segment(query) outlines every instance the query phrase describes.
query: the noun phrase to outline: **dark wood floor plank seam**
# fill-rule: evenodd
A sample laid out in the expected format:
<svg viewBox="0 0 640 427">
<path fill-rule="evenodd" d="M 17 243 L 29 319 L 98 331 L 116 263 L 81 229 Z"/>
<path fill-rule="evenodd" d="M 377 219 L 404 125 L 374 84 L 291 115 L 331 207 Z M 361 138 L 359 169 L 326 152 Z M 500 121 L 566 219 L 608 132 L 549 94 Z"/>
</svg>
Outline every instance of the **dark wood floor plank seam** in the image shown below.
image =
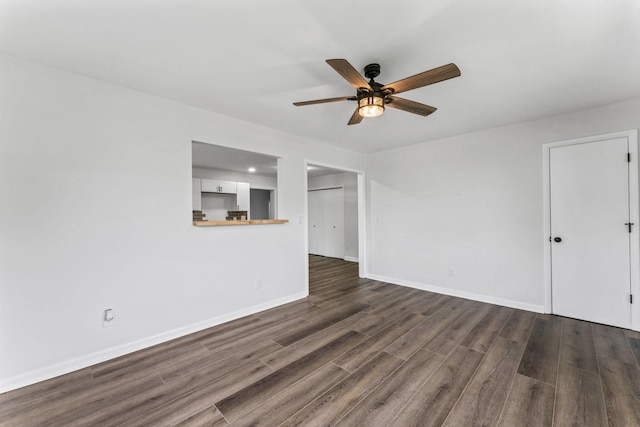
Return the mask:
<svg viewBox="0 0 640 427">
<path fill-rule="evenodd" d="M 202 339 L 213 334 L 217 334 L 239 324 L 253 323 L 260 320 L 250 316 L 248 316 L 224 323 L 213 328 L 209 328 L 186 336 L 177 338 L 168 342 L 159 344 L 95 365 L 90 368 L 94 378 L 120 370 L 123 366 L 128 369 L 132 368 L 135 365 L 159 358 L 165 358 L 171 355 L 171 351 L 178 347 L 184 348 L 186 346 L 198 342 L 202 342 Z"/>
<path fill-rule="evenodd" d="M 625 336 L 630 353 L 635 356 L 635 361 L 638 367 L 640 368 L 640 339 L 636 339 L 630 338 L 626 333 Z M 632 341 L 637 342 L 636 346 L 632 344 Z"/>
<path fill-rule="evenodd" d="M 640 339 L 636 338 L 633 338 L 628 336 L 627 339 L 629 343 L 629 345 L 636 358 L 636 362 L 640 368 Z"/>
<path fill-rule="evenodd" d="M 475 373 L 484 356 L 482 353 L 458 346 L 438 367 L 435 371 L 398 412 L 395 418 L 391 421 L 391 425 L 404 426 L 440 426 L 444 421 Z"/>
<path fill-rule="evenodd" d="M 508 388 L 512 383 L 525 348 L 524 344 L 511 341 L 498 337 L 485 356 L 444 422 L 449 425 L 495 425 L 501 415 L 507 396 Z"/>
<path fill-rule="evenodd" d="M 105 410 L 100 413 L 95 412 L 80 420 L 82 425 L 112 425 L 115 421 L 123 422 L 136 416 L 142 412 L 150 412 L 159 406 L 175 400 L 182 396 L 187 395 L 214 382 L 226 381 L 227 377 L 233 377 L 234 373 L 249 368 L 249 372 L 257 374 L 272 370 L 263 364 L 255 364 L 259 361 L 252 359 L 234 359 L 235 366 L 230 366 L 226 371 L 218 369 L 218 371 L 204 368 L 192 373 L 187 374 L 188 378 L 181 378 L 166 385 L 154 388 L 135 396 L 122 405 Z"/>
<path fill-rule="evenodd" d="M 554 405 L 554 425 L 607 425 L 606 407 L 600 374 L 565 363 L 559 363 L 559 378 Z"/>
<path fill-rule="evenodd" d="M 351 331 L 317 350 L 276 371 L 262 379 L 224 399 L 216 402 L 216 406 L 227 419 L 234 420 L 263 402 L 273 393 L 277 393 L 311 372 L 326 364 L 366 338 L 358 333 Z"/>
<path fill-rule="evenodd" d="M 361 318 L 367 314 L 363 312 L 358 312 L 351 316 L 344 319 L 317 332 L 299 340 L 289 345 L 269 354 L 261 359 L 265 363 L 274 369 L 278 369 L 292 362 L 296 359 L 308 354 L 327 344 L 341 335 L 350 331 L 356 331 L 354 327 Z"/>
<path fill-rule="evenodd" d="M 66 426 L 75 423 L 90 425 L 83 420 L 94 414 L 100 413 L 106 409 L 116 407 L 139 395 L 156 388 L 164 385 L 158 376 L 152 376 L 151 378 L 147 378 L 132 385 L 127 385 L 118 389 L 110 391 L 109 393 L 102 392 L 92 393 L 90 397 L 84 399 L 80 397 L 79 401 L 75 401 L 71 404 L 59 405 L 52 408 L 47 412 L 45 419 L 49 425 L 62 425 Z"/>
<path fill-rule="evenodd" d="M 480 319 L 484 317 L 491 307 L 487 303 L 471 302 L 465 310 L 448 324 L 436 335 L 429 340 L 422 348 L 433 351 L 443 355 L 447 357 L 464 338 Z"/>
<path fill-rule="evenodd" d="M 294 343 L 342 321 L 351 317 L 364 310 L 368 305 L 362 304 L 358 304 L 346 309 L 342 309 L 339 313 L 315 317 L 314 319 L 306 319 L 307 323 L 291 331 L 274 338 L 274 340 L 283 346 L 286 347 Z"/>
<path fill-rule="evenodd" d="M 437 335 L 460 315 L 471 304 L 465 300 L 452 300 L 440 308 L 437 312 L 426 318 L 386 347 L 386 351 L 406 360 L 416 352 L 427 345 L 431 339 Z"/>
<path fill-rule="evenodd" d="M 256 343 L 252 346 L 235 353 L 227 359 L 227 358 L 222 359 L 215 357 L 199 361 L 199 363 L 191 365 L 180 365 L 174 366 L 169 369 L 164 369 L 159 372 L 160 376 L 164 381 L 169 382 L 177 380 L 186 376 L 193 375 L 206 370 L 211 377 L 217 373 L 225 375 L 281 349 L 283 347 L 271 339 L 267 339 Z"/>
<path fill-rule="evenodd" d="M 283 423 L 281 427 L 303 426 L 308 427 L 334 424 L 365 398 L 393 373 L 403 365 L 404 361 L 386 353 L 382 352 L 367 363 L 297 412 Z"/>
<path fill-rule="evenodd" d="M 423 320 L 424 316 L 418 315 L 414 313 L 409 313 L 400 319 L 391 324 L 380 332 L 372 337 L 368 338 L 361 343 L 350 350 L 344 353 L 338 358 L 333 361 L 338 365 L 350 372 L 354 371 L 365 363 L 401 335 Z"/>
<path fill-rule="evenodd" d="M 554 421 L 553 414 L 554 404 L 556 392 L 554 386 L 526 376 L 516 374 L 513 381 L 501 412 L 498 422 L 498 427 L 512 427 L 522 423 L 522 420 L 529 420 L 530 425 L 552 426 Z M 557 424 L 560 426 L 574 424 Z"/>
<path fill-rule="evenodd" d="M 73 414 L 90 404 L 97 401 L 104 401 L 105 397 L 113 395 L 117 398 L 128 391 L 139 389 L 147 389 L 157 385 L 161 385 L 162 381 L 156 376 L 150 377 L 146 374 L 111 380 L 105 377 L 98 379 L 100 385 L 87 384 L 80 388 L 61 395 L 57 399 L 38 400 L 38 405 L 28 409 L 20 406 L 6 405 L 0 409 L 0 419 L 3 423 L 13 419 L 24 419 L 24 425 L 28 425 L 36 419 L 53 420 Z"/>
<path fill-rule="evenodd" d="M 436 369 L 442 364 L 444 357 L 435 353 L 424 350 L 420 350 L 404 363 L 390 375 L 364 399 L 342 417 L 336 424 L 340 426 L 361 426 L 388 425 L 398 412 L 416 393 L 431 376 Z"/>
<path fill-rule="evenodd" d="M 476 324 L 462 340 L 459 345 L 484 353 L 486 353 L 511 315 L 514 310 L 506 307 L 492 306 L 485 316 L 476 323 Z"/>
<path fill-rule="evenodd" d="M 515 310 L 510 317 L 498 335 L 499 336 L 512 341 L 528 343 L 532 331 L 536 316 L 536 313 L 520 310 Z"/>
<path fill-rule="evenodd" d="M 558 318 L 554 318 L 546 319 L 538 318 L 535 322 L 529 339 L 525 347 L 521 362 L 518 368 L 518 373 L 550 384 L 555 386 L 556 382 L 558 361 L 559 357 L 561 331 L 562 321 Z"/>
<path fill-rule="evenodd" d="M 144 427 L 157 424 L 172 424 L 181 421 L 180 417 L 194 415 L 198 412 L 214 405 L 215 401 L 226 397 L 244 387 L 272 373 L 273 370 L 261 362 L 257 361 L 244 367 L 239 370 L 207 383 L 181 394 L 177 394 L 170 400 L 155 408 L 137 415 L 122 424 L 128 427 L 135 426 Z M 237 373 L 241 374 L 238 379 Z"/>
<path fill-rule="evenodd" d="M 592 324 L 596 354 L 607 418 L 609 425 L 640 425 L 640 371 L 633 355 L 630 358 L 624 348 L 620 349 L 617 344 L 622 342 L 620 335 L 627 341 L 627 335 L 617 328 L 596 324 Z"/>
<path fill-rule="evenodd" d="M 560 362 L 598 373 L 597 358 L 591 325 L 586 322 L 573 319 L 564 318 L 560 344 Z"/>
<path fill-rule="evenodd" d="M 269 398 L 259 405 L 229 424 L 236 426 L 278 425 L 308 405 L 308 401 L 312 401 L 349 375 L 346 371 L 330 363 L 327 363 Z"/>
</svg>

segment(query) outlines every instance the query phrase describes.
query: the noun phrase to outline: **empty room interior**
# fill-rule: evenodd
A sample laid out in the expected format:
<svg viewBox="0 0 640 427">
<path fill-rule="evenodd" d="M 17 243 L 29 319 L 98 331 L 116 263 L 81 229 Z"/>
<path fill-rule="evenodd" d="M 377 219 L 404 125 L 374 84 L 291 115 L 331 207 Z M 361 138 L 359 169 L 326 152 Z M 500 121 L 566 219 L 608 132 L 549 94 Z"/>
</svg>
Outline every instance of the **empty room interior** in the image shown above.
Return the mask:
<svg viewBox="0 0 640 427">
<path fill-rule="evenodd" d="M 0 0 L 0 426 L 330 425 L 353 426 L 640 426 L 640 195 L 638 135 L 640 117 L 640 2 L 633 0 L 543 0 L 525 3 L 502 0 L 296 1 Z"/>
</svg>

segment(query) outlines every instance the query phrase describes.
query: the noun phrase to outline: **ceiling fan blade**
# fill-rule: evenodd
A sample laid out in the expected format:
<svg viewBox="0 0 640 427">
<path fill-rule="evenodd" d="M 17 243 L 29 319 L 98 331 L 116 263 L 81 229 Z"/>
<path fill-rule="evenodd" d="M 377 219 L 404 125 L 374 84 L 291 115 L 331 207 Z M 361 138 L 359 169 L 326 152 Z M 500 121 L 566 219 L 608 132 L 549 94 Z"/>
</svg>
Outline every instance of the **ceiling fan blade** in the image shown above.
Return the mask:
<svg viewBox="0 0 640 427">
<path fill-rule="evenodd" d="M 357 100 L 357 98 L 353 96 L 346 96 L 344 97 L 340 97 L 324 99 L 315 100 L 299 102 L 294 102 L 293 105 L 298 106 L 312 105 L 315 104 L 325 103 L 341 101 L 352 100 Z"/>
<path fill-rule="evenodd" d="M 363 118 L 359 113 L 359 108 L 356 108 L 348 123 L 348 125 L 352 125 L 359 124 L 363 119 Z"/>
<path fill-rule="evenodd" d="M 461 75 L 460 71 L 455 64 L 451 63 L 428 71 L 423 72 L 387 85 L 383 86 L 381 90 L 390 89 L 395 94 L 414 89 L 446 80 L 457 77 Z"/>
<path fill-rule="evenodd" d="M 330 59 L 325 61 L 356 89 L 365 88 L 369 90 L 373 90 L 369 84 L 366 80 L 347 60 L 343 59 Z"/>
<path fill-rule="evenodd" d="M 402 98 L 392 96 L 388 96 L 387 99 L 390 99 L 390 102 L 386 104 L 386 107 L 390 107 L 405 111 L 423 116 L 427 116 L 436 111 L 437 108 L 424 104 Z"/>
</svg>

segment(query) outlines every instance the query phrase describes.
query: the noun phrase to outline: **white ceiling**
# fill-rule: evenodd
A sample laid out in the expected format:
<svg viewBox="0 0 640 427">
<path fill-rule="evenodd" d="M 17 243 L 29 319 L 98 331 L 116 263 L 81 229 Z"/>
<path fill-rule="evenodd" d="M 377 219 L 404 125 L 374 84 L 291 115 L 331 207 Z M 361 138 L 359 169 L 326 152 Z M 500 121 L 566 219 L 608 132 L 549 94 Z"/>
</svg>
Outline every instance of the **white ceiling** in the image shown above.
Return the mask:
<svg viewBox="0 0 640 427">
<path fill-rule="evenodd" d="M 235 172 L 244 174 L 251 173 L 258 175 L 273 177 L 277 177 L 277 157 L 269 156 L 252 152 L 216 145 L 194 141 L 192 144 L 192 167 L 197 168 L 212 169 Z M 249 168 L 253 168 L 255 172 L 249 172 Z"/>
<path fill-rule="evenodd" d="M 579 110 L 640 96 L 640 0 L 393 0 L 322 0 L 0 0 L 0 51 L 17 56 L 331 144 L 364 153 L 412 144 L 442 137 Z M 351 101 L 294 108 L 293 101 L 354 95 L 354 89 L 324 62 L 330 58 L 347 58 L 360 72 L 367 63 L 380 62 L 383 72 L 376 80 L 385 84 L 451 62 L 458 64 L 462 77 L 403 93 L 402 97 L 438 107 L 438 111 L 427 118 L 388 108 L 384 115 L 351 127 L 346 124 L 356 105 Z"/>
</svg>

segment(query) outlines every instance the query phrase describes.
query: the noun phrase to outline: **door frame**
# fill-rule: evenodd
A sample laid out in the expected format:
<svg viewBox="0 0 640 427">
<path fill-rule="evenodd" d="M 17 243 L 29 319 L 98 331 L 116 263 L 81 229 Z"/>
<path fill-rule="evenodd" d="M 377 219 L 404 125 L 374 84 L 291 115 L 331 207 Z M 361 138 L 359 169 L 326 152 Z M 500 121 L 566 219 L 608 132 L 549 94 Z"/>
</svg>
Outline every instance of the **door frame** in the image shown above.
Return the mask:
<svg viewBox="0 0 640 427">
<path fill-rule="evenodd" d="M 640 331 L 640 227 L 640 206 L 638 158 L 638 129 L 632 129 L 611 133 L 584 137 L 543 144 L 543 217 L 544 269 L 544 281 L 545 313 L 553 313 L 552 286 L 551 243 L 549 239 L 551 235 L 550 170 L 550 150 L 555 147 L 575 145 L 620 138 L 627 138 L 631 160 L 629 164 L 629 202 L 631 222 L 637 224 L 631 233 L 630 244 L 630 268 L 631 292 L 634 297 L 634 302 L 631 306 L 631 329 Z"/>
<path fill-rule="evenodd" d="M 306 250 L 305 255 L 305 263 L 306 271 L 309 272 L 308 255 L 308 175 L 307 171 L 309 166 L 317 166 L 332 169 L 341 172 L 347 172 L 356 174 L 357 178 L 358 220 L 358 253 L 359 277 L 363 278 L 367 278 L 366 235 L 367 226 L 366 221 L 366 187 L 365 172 L 362 170 L 348 168 L 341 166 L 305 159 L 304 164 L 305 171 L 304 178 L 305 198 L 304 225 L 306 231 L 304 245 Z M 308 294 L 309 288 L 308 273 L 306 279 L 306 288 Z"/>
</svg>

